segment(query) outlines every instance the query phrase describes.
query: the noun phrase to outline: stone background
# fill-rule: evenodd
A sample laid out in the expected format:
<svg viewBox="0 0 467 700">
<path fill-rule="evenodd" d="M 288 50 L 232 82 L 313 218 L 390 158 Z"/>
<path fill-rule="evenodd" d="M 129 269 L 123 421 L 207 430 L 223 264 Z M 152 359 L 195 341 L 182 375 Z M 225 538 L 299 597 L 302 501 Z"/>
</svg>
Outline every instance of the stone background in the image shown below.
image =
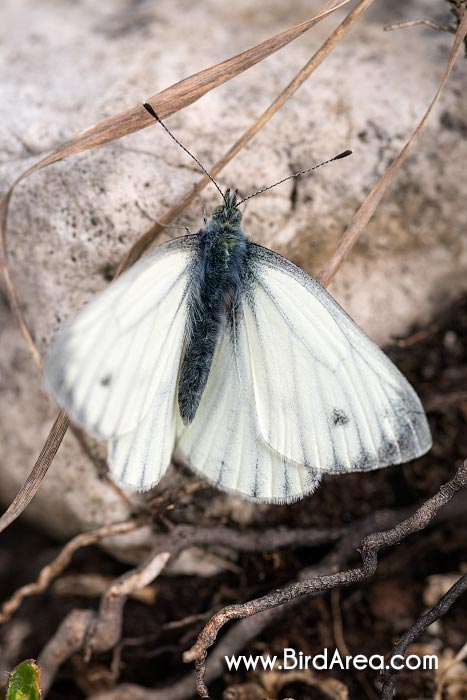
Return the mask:
<svg viewBox="0 0 467 700">
<path fill-rule="evenodd" d="M 254 240 L 287 255 L 313 275 L 328 259 L 359 204 L 395 156 L 423 114 L 440 81 L 453 36 L 421 27 L 383 33 L 387 23 L 426 15 L 449 23 L 450 16 L 442 3 L 413 0 L 398 4 L 387 0 L 376 4 L 311 78 L 218 178 L 221 187 L 234 186 L 246 194 L 351 147 L 355 154 L 297 182 L 289 182 L 249 202 L 245 215 L 244 227 Z M 273 0 L 268 3 L 165 0 L 156 3 L 143 0 L 78 0 L 72 3 L 56 0 L 3 0 L 0 12 L 0 56 L 3 78 L 0 88 L 0 185 L 3 190 L 17 175 L 66 138 L 97 121 L 125 109 L 186 76 L 226 58 L 312 15 L 319 2 Z M 199 175 L 194 163 L 156 126 L 117 142 L 49 167 L 20 186 L 11 204 L 9 254 L 26 320 L 42 353 L 59 325 L 105 284 L 119 260 L 152 218 L 156 220 Z M 467 220 L 465 60 L 461 56 L 422 136 L 356 248 L 330 289 L 344 307 L 381 345 L 427 322 L 467 288 Z M 275 55 L 168 120 L 169 127 L 209 168 L 277 95 L 345 14 L 347 7 Z M 4 300 L 0 296 L 0 501 L 8 505 L 30 470 L 50 428 L 56 409 L 40 390 L 40 379 Z M 60 538 L 129 515 L 130 503 L 105 479 L 70 432 L 26 515 Z M 204 206 L 208 211 L 218 203 L 215 188 L 208 189 L 176 223 L 198 229 Z M 218 493 L 206 507 L 247 517 L 252 506 Z M 148 543 L 149 532 L 139 532 L 120 544 L 119 556 L 136 560 Z M 171 470 L 164 484 L 188 478 Z"/>
</svg>

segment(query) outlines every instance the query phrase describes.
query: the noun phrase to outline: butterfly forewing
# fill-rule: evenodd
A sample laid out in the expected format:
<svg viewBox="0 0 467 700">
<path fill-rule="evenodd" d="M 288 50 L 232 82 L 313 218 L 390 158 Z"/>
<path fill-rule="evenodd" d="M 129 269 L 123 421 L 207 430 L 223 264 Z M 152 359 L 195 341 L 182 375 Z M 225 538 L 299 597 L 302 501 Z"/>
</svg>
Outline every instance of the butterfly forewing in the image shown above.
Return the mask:
<svg viewBox="0 0 467 700">
<path fill-rule="evenodd" d="M 143 420 L 149 410 L 175 391 L 187 314 L 186 294 L 188 279 L 188 267 L 192 242 L 190 237 L 184 237 L 163 245 L 137 263 L 81 311 L 73 322 L 65 327 L 54 342 L 48 356 L 45 369 L 45 382 L 59 403 L 74 421 L 96 435 L 104 437 L 113 437 L 133 431 Z"/>
<path fill-rule="evenodd" d="M 340 472 L 371 469 L 410 460 L 425 453 L 431 447 L 431 436 L 420 401 L 411 386 L 377 346 L 362 332 L 319 284 L 292 263 L 271 251 L 252 244 L 251 267 L 251 282 L 243 300 L 244 324 L 240 327 L 248 347 L 254 391 L 255 409 L 259 432 L 267 444 L 286 458 L 324 472 Z"/>
</svg>

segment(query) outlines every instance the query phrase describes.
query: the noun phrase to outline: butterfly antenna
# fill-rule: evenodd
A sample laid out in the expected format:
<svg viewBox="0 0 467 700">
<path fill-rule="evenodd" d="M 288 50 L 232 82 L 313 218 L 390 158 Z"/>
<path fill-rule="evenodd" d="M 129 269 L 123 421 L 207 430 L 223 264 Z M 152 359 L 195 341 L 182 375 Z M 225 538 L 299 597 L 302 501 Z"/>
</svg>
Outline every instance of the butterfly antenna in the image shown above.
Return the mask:
<svg viewBox="0 0 467 700">
<path fill-rule="evenodd" d="M 293 178 L 306 174 L 319 168 L 322 166 L 332 162 L 339 159 L 344 158 L 352 154 L 352 150 L 345 150 L 345 151 L 329 159 L 311 167 L 288 176 L 273 184 L 263 188 L 237 202 L 237 206 L 254 197 L 281 184 L 286 181 Z"/>
<path fill-rule="evenodd" d="M 202 164 L 196 157 L 196 156 L 189 151 L 172 133 L 160 118 L 150 104 L 146 102 L 142 104 L 149 114 L 158 122 L 159 122 L 164 129 L 175 142 L 180 147 L 196 162 L 199 167 L 212 182 L 215 185 L 225 203 L 226 201 L 225 196 L 217 183 L 214 179 Z"/>
</svg>

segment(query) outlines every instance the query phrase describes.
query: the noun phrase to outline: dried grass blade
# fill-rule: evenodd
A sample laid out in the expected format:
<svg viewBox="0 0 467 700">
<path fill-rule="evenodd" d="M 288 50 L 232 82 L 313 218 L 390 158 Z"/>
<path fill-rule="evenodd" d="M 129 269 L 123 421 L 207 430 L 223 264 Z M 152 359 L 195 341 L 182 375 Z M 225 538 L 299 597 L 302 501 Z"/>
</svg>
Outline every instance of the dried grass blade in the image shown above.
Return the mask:
<svg viewBox="0 0 467 700">
<path fill-rule="evenodd" d="M 60 411 L 53 425 L 42 450 L 32 470 L 21 487 L 17 495 L 0 519 L 0 532 L 6 529 L 24 510 L 31 501 L 41 484 L 56 454 L 65 434 L 69 424 L 69 420 L 63 411 Z"/>
<path fill-rule="evenodd" d="M 383 175 L 374 186 L 354 216 L 333 256 L 323 268 L 317 277 L 318 281 L 324 286 L 328 286 L 347 257 L 375 211 L 379 203 L 391 184 L 397 171 L 408 156 L 412 145 L 421 132 L 427 121 L 433 108 L 438 100 L 452 70 L 462 43 L 467 33 L 467 13 L 466 11 L 459 25 L 452 45 L 446 68 L 439 86 L 432 100 L 418 125 L 400 152 Z"/>
<path fill-rule="evenodd" d="M 39 352 L 35 344 L 24 320 L 20 307 L 17 294 L 8 263 L 6 244 L 6 232 L 8 208 L 12 193 L 13 193 L 14 184 L 0 202 L 0 272 L 3 276 L 6 292 L 12 313 L 17 322 L 23 337 L 36 365 L 41 367 L 41 360 Z"/>
</svg>

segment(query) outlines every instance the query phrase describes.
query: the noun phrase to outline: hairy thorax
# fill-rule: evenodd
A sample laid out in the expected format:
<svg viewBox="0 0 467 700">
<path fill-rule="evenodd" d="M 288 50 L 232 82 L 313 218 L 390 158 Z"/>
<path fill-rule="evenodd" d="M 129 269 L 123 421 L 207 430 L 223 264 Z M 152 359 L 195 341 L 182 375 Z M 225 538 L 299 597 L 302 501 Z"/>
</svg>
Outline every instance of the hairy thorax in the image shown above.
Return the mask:
<svg viewBox="0 0 467 700">
<path fill-rule="evenodd" d="M 189 315 L 179 382 L 178 399 L 180 414 L 185 424 L 190 424 L 194 417 L 207 381 L 220 330 L 226 319 L 228 323 L 232 323 L 243 282 L 244 263 L 248 254 L 249 242 L 241 227 L 239 212 L 235 208 L 221 207 L 196 236 L 196 250 L 190 270 L 189 297 L 188 301 Z"/>
</svg>

